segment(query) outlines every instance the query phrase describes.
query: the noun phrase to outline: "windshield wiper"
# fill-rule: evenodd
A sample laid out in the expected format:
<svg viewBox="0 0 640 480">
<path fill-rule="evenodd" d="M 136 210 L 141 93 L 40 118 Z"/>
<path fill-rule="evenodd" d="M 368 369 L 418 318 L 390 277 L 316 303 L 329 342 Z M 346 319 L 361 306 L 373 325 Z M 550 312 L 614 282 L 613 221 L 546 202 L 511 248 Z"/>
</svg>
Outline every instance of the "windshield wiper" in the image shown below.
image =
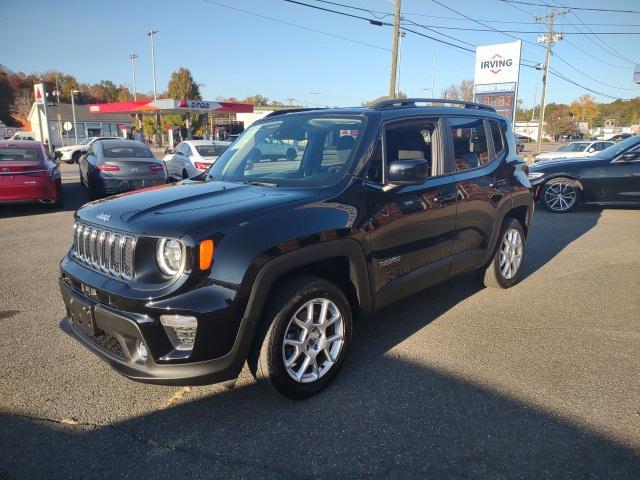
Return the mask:
<svg viewBox="0 0 640 480">
<path fill-rule="evenodd" d="M 278 187 L 277 183 L 270 182 L 254 181 L 243 181 L 242 183 L 256 186 L 260 186 L 274 188 Z"/>
</svg>

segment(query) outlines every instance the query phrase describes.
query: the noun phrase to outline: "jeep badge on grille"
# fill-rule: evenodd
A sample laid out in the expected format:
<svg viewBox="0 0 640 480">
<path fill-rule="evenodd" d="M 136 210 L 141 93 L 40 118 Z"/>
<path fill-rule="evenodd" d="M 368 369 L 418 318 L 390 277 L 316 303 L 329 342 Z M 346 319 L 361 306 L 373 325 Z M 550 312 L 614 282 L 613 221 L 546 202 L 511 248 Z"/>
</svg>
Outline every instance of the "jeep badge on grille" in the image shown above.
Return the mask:
<svg viewBox="0 0 640 480">
<path fill-rule="evenodd" d="M 96 218 L 104 222 L 109 222 L 111 217 L 111 215 L 104 213 L 100 213 Z"/>
</svg>

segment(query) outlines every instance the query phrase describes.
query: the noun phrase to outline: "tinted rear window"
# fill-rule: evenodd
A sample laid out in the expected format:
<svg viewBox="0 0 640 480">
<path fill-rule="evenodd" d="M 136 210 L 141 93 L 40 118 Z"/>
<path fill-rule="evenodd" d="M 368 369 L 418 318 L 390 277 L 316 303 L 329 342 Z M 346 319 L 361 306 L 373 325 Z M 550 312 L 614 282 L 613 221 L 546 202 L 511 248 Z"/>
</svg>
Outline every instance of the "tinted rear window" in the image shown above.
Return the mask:
<svg viewBox="0 0 640 480">
<path fill-rule="evenodd" d="M 227 146 L 221 145 L 197 145 L 196 149 L 200 155 L 205 156 L 218 156 L 222 154 L 227 148 Z"/>
<path fill-rule="evenodd" d="M 103 147 L 104 156 L 110 158 L 152 158 L 153 156 L 152 152 L 148 149 L 141 147 Z"/>
<path fill-rule="evenodd" d="M 40 157 L 37 148 L 0 148 L 0 161 L 40 161 Z"/>
</svg>

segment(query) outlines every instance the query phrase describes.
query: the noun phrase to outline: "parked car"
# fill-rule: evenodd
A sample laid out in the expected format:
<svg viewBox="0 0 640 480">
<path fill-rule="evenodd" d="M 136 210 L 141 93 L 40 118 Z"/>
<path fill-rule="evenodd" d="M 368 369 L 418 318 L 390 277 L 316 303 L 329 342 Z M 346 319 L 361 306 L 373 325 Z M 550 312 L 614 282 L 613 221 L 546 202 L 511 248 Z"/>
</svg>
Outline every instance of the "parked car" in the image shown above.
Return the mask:
<svg viewBox="0 0 640 480">
<path fill-rule="evenodd" d="M 565 158 L 573 158 L 589 156 L 601 151 L 613 145 L 615 142 L 607 141 L 580 141 L 578 142 L 572 142 L 564 145 L 555 151 L 541 153 L 534 156 L 534 162 L 553 160 Z"/>
<path fill-rule="evenodd" d="M 307 398 L 325 387 L 339 371 L 350 349 L 354 317 L 369 313 L 463 272 L 476 271 L 484 285 L 506 289 L 518 282 L 534 207 L 525 163 L 517 156 L 510 122 L 489 106 L 449 100 L 437 101 L 466 108 L 433 105 L 433 99 L 378 100 L 369 107 L 273 113 L 253 124 L 226 150 L 199 181 L 190 180 L 86 205 L 77 210 L 73 245 L 61 262 L 60 288 L 68 314 L 61 327 L 123 375 L 142 382 L 179 385 L 233 382 L 247 360 L 254 377 L 290 398 Z M 254 149 L 276 142 L 298 142 L 302 151 L 295 161 L 252 163 Z"/>
<path fill-rule="evenodd" d="M 10 140 L 15 141 L 33 141 L 35 140 L 32 132 L 28 131 L 17 131 L 11 136 Z"/>
<path fill-rule="evenodd" d="M 264 159 L 275 161 L 283 159 L 290 161 L 294 161 L 298 154 L 297 147 L 295 141 L 276 139 L 265 139 L 265 141 L 258 144 L 252 154 L 252 161 L 257 162 L 261 161 Z"/>
<path fill-rule="evenodd" d="M 174 150 L 165 150 L 166 155 L 163 159 L 169 176 L 178 177 L 184 179 L 195 177 L 208 169 L 227 148 L 232 143 L 228 142 L 205 140 L 190 140 L 179 143 Z"/>
<path fill-rule="evenodd" d="M 232 134 L 228 135 L 226 140 L 230 142 L 232 142 L 236 140 L 240 135 L 241 134 Z"/>
<path fill-rule="evenodd" d="M 60 147 L 55 150 L 61 160 L 69 164 L 77 163 L 83 150 L 85 150 L 95 142 L 101 140 L 105 140 L 109 139 L 116 140 L 121 140 L 121 137 L 104 136 L 102 137 L 88 137 L 83 141 L 76 145 L 71 145 Z"/>
<path fill-rule="evenodd" d="M 565 213 L 573 209 L 579 203 L 606 205 L 640 205 L 640 136 L 634 136 L 613 145 L 588 157 L 575 158 L 556 161 L 541 162 L 531 167 L 528 174 L 534 188 L 534 197 L 542 203 L 548 210 L 558 213 Z"/>
<path fill-rule="evenodd" d="M 61 176 L 57 163 L 49 157 L 48 153 L 41 142 L 22 140 L 10 140 L 8 141 L 0 141 L 0 204 L 10 204 L 33 203 L 47 204 L 57 207 L 61 207 L 63 203 Z"/>
<path fill-rule="evenodd" d="M 103 196 L 165 184 L 168 178 L 164 163 L 156 158 L 150 150 L 148 146 L 141 142 L 130 140 L 101 140 L 90 143 L 82 153 L 79 160 L 80 181 L 87 189 L 90 200 Z"/>
</svg>

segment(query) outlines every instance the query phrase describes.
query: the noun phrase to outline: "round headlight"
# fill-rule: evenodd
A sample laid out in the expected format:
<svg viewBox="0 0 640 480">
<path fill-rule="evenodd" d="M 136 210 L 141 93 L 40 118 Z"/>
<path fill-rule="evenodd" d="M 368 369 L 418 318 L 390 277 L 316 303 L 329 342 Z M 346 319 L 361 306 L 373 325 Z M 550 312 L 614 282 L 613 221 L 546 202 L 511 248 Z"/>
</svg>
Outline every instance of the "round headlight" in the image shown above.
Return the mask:
<svg viewBox="0 0 640 480">
<path fill-rule="evenodd" d="M 156 257 L 158 265 L 163 274 L 167 276 L 175 276 L 183 270 L 185 259 L 185 251 L 184 244 L 178 240 L 170 239 L 161 239 L 157 245 Z"/>
</svg>

